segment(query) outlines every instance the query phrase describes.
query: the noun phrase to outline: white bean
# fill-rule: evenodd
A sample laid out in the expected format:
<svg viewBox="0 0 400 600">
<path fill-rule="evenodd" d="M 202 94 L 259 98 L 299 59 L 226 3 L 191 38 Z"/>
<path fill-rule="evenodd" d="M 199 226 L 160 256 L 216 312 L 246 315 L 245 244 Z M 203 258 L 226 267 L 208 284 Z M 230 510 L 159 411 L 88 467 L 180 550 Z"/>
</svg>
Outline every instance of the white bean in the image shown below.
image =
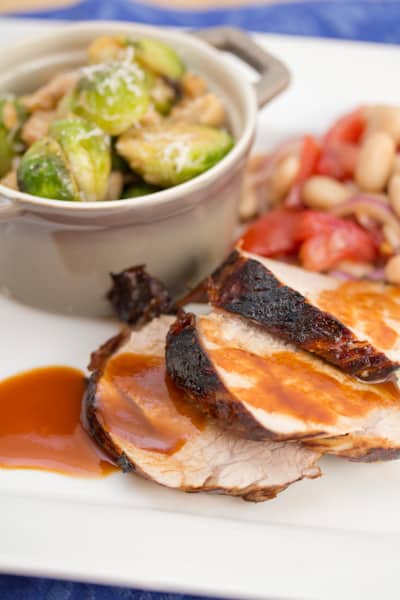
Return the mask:
<svg viewBox="0 0 400 600">
<path fill-rule="evenodd" d="M 396 285 L 400 285 L 400 255 L 396 255 L 389 259 L 386 265 L 385 272 L 385 277 L 388 282 Z"/>
<path fill-rule="evenodd" d="M 379 131 L 387 133 L 397 145 L 400 141 L 400 107 L 387 105 L 375 105 L 366 110 L 367 120 L 367 125 L 365 135 L 366 138 L 371 134 Z"/>
<path fill-rule="evenodd" d="M 299 166 L 299 157 L 294 154 L 289 154 L 280 161 L 273 170 L 267 182 L 268 194 L 268 200 L 273 204 L 279 203 L 286 196 L 290 189 L 298 172 Z"/>
<path fill-rule="evenodd" d="M 400 217 L 400 173 L 394 173 L 391 177 L 388 184 L 388 192 L 390 204 L 395 213 Z"/>
<path fill-rule="evenodd" d="M 384 189 L 391 172 L 395 156 L 395 144 L 393 140 L 387 133 L 381 132 L 375 132 L 365 139 L 362 145 L 358 159 L 355 172 L 355 179 L 360 188 L 366 191 L 375 192 L 379 192 Z"/>
<path fill-rule="evenodd" d="M 328 209 L 347 200 L 352 194 L 351 190 L 344 185 L 332 178 L 324 176 L 313 176 L 306 181 L 302 188 L 302 198 L 305 205 L 311 208 L 320 209 Z"/>
</svg>

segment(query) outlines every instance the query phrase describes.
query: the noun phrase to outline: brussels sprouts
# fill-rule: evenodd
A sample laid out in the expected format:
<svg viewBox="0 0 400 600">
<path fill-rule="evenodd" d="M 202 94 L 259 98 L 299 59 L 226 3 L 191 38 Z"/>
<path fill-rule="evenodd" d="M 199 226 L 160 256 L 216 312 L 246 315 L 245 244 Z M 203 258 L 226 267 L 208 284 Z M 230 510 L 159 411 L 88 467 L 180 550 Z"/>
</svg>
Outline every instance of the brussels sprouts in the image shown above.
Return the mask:
<svg viewBox="0 0 400 600">
<path fill-rule="evenodd" d="M 103 200 L 106 196 L 111 167 L 111 154 L 109 137 L 99 128 L 83 119 L 75 117 L 73 118 L 54 121 L 50 128 L 49 133 L 60 145 L 72 174 L 77 184 L 83 201 L 94 201 Z"/>
<path fill-rule="evenodd" d="M 160 188 L 145 182 L 138 182 L 130 185 L 125 188 L 122 195 L 122 199 L 127 199 L 139 197 L 151 194 L 155 192 L 159 191 Z"/>
<path fill-rule="evenodd" d="M 185 66 L 180 58 L 172 48 L 162 42 L 148 38 L 144 38 L 131 44 L 135 47 L 135 60 L 143 66 L 155 74 L 161 76 L 168 78 L 174 81 L 180 80 L 185 71 Z"/>
<path fill-rule="evenodd" d="M 55 199 L 69 201 L 76 201 L 80 200 L 79 190 L 73 177 L 69 169 L 64 155 L 58 141 L 48 137 L 34 143 L 21 159 L 17 172 L 17 176 L 19 189 L 33 195 L 51 199 Z"/>
<path fill-rule="evenodd" d="M 134 171 L 140 174 L 146 182 L 164 187 L 168 187 L 179 184 L 200 174 L 212 167 L 218 162 L 229 152 L 233 145 L 233 139 L 226 131 L 202 125 L 179 123 L 165 123 L 157 128 L 132 130 L 121 136 L 117 144 L 117 150 L 129 163 Z"/>
<path fill-rule="evenodd" d="M 131 61 L 128 53 L 124 60 L 106 63 L 83 68 L 81 77 L 72 95 L 70 106 L 73 112 L 95 123 L 106 132 L 112 135 L 117 135 L 128 129 L 132 125 L 146 112 L 149 104 L 149 91 L 144 72 L 138 65 Z"/>
</svg>

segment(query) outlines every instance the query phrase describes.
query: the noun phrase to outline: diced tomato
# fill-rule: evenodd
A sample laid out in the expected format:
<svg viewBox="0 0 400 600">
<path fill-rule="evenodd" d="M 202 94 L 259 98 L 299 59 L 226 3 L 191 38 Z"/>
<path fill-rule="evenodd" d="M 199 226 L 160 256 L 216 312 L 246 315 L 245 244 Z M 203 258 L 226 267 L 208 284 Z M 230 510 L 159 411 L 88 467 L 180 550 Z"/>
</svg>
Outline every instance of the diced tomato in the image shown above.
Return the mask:
<svg viewBox="0 0 400 600">
<path fill-rule="evenodd" d="M 325 212 L 303 209 L 301 199 L 301 192 L 304 182 L 315 174 L 322 174 L 341 180 L 345 180 L 353 176 L 359 152 L 359 146 L 365 127 L 365 115 L 362 107 L 339 119 L 329 130 L 324 137 L 321 144 L 315 137 L 308 135 L 304 136 L 299 156 L 299 170 L 285 202 L 286 208 L 276 209 L 267 214 L 252 225 L 241 239 L 243 249 L 265 256 L 285 256 L 298 253 L 301 264 L 307 269 L 315 271 L 325 271 L 334 267 L 343 260 L 349 260 L 363 262 L 373 262 L 378 256 L 379 239 L 373 231 L 368 231 L 353 221 L 339 218 Z"/>
<path fill-rule="evenodd" d="M 353 177 L 360 149 L 357 145 L 345 142 L 332 142 L 323 146 L 319 160 L 316 167 L 316 174 L 332 177 L 341 181 L 349 179 Z"/>
<path fill-rule="evenodd" d="M 300 154 L 300 161 L 299 170 L 295 179 L 295 183 L 303 182 L 311 176 L 315 172 L 315 168 L 319 158 L 321 149 L 319 144 L 316 138 L 310 135 L 306 135 L 304 138 L 302 148 Z"/>
<path fill-rule="evenodd" d="M 354 222 L 338 218 L 328 214 L 316 211 L 308 211 L 300 217 L 298 225 L 298 239 L 304 239 L 299 252 L 299 257 L 303 268 L 314 271 L 325 271 L 335 266 L 343 260 L 350 260 L 364 262 L 373 262 L 377 256 L 377 247 L 374 235 L 366 231 Z"/>
<path fill-rule="evenodd" d="M 299 215 L 296 232 L 297 238 L 298 240 L 303 241 L 323 233 L 330 233 L 343 224 L 348 222 L 329 213 L 313 210 L 303 210 Z"/>
<path fill-rule="evenodd" d="M 293 183 L 291 190 L 286 198 L 285 205 L 291 208 L 299 208 L 301 205 L 301 186 L 308 178 L 316 172 L 316 168 L 320 157 L 321 148 L 316 138 L 310 135 L 305 135 L 303 141 L 299 158 L 299 170 Z"/>
<path fill-rule="evenodd" d="M 276 209 L 255 222 L 247 231 L 241 239 L 243 249 L 267 257 L 285 256 L 299 252 L 299 258 L 304 268 L 315 271 L 324 271 L 332 268 L 343 260 L 371 262 L 376 259 L 378 252 L 378 246 L 376 237 L 354 222 L 342 219 L 320 211 L 308 210 L 295 211 L 284 209 Z"/>
<path fill-rule="evenodd" d="M 315 172 L 319 174 L 329 176 L 341 180 L 352 178 L 359 153 L 359 144 L 365 128 L 365 117 L 363 108 L 359 108 L 337 120 L 323 138 L 321 154 L 316 167 Z"/>
<path fill-rule="evenodd" d="M 324 144 L 341 143 L 358 144 L 360 141 L 363 134 L 366 122 L 364 108 L 360 107 L 338 119 L 328 131 L 323 138 Z"/>
<path fill-rule="evenodd" d="M 284 209 L 276 209 L 266 214 L 249 227 L 241 239 L 242 249 L 267 257 L 291 254 L 296 252 L 299 247 L 299 242 L 297 239 L 297 223 L 301 212 Z"/>
</svg>

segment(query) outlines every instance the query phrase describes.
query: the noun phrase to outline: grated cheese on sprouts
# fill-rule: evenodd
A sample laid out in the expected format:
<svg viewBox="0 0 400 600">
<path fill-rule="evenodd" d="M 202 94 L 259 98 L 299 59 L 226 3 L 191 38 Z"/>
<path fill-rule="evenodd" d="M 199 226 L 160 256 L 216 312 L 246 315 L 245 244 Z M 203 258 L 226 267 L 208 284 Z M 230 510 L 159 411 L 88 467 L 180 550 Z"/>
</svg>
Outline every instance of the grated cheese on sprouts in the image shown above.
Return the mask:
<svg viewBox="0 0 400 600">
<path fill-rule="evenodd" d="M 105 96 L 105 101 L 110 106 L 113 102 L 113 96 L 120 90 L 121 84 L 124 84 L 127 90 L 138 96 L 143 95 L 143 85 L 138 85 L 138 82 L 143 83 L 145 76 L 144 72 L 134 60 L 134 48 L 130 46 L 121 54 L 121 59 L 108 62 L 83 67 L 81 70 L 82 75 L 90 82 L 95 82 L 97 91 L 100 95 Z"/>
</svg>

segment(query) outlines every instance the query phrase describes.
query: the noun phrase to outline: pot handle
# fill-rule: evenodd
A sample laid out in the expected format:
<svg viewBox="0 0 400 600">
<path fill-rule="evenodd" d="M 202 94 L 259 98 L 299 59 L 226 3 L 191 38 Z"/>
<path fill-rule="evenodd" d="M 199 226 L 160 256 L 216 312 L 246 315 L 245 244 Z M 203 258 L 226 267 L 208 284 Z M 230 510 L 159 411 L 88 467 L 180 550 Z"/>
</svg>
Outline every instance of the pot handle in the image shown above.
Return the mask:
<svg viewBox="0 0 400 600">
<path fill-rule="evenodd" d="M 259 108 L 261 108 L 288 86 L 290 79 L 290 73 L 286 66 L 279 60 L 253 41 L 251 37 L 242 30 L 232 27 L 217 27 L 196 31 L 193 33 L 219 50 L 227 50 L 241 59 L 252 67 L 260 74 L 260 78 L 255 85 L 255 89 Z"/>
<path fill-rule="evenodd" d="M 3 222 L 8 221 L 22 215 L 23 209 L 16 204 L 10 200 L 0 195 L 0 223 Z"/>
</svg>

